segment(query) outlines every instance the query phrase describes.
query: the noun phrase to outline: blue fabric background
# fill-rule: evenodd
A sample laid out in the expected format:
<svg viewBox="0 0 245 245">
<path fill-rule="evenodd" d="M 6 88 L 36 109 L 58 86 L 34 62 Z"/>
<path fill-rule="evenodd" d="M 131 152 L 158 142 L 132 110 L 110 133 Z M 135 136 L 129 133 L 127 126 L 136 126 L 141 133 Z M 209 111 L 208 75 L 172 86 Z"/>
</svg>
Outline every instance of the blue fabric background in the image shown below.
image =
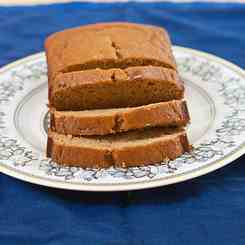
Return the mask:
<svg viewBox="0 0 245 245">
<path fill-rule="evenodd" d="M 245 173 L 244 156 L 232 164 L 218 171 L 194 180 L 172 186 L 149 190 L 119 193 L 92 193 L 57 190 L 28 184 L 0 174 L 0 244 L 40 244 L 53 245 L 73 244 L 114 245 L 128 244 L 132 245 L 145 244 L 185 245 L 196 244 L 214 245 L 218 244 L 227 245 L 245 245 Z M 135 3 L 101 4 L 83 3 L 28 7 L 0 7 L 0 66 L 43 49 L 43 41 L 48 34 L 65 28 L 94 22 L 107 21 L 129 21 L 153 24 L 165 26 L 171 34 L 172 40 L 174 44 L 195 48 L 209 52 L 225 58 L 245 68 L 245 5 L 233 4 L 208 4 Z"/>
</svg>

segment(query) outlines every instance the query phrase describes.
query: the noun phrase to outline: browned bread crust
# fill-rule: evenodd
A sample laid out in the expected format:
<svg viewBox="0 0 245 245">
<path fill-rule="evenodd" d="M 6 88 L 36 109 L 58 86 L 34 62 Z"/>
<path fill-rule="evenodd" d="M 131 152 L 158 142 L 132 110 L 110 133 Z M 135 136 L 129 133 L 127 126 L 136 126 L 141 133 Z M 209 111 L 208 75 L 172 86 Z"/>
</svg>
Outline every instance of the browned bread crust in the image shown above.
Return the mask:
<svg viewBox="0 0 245 245">
<path fill-rule="evenodd" d="M 163 127 L 174 126 L 185 126 L 190 120 L 189 114 L 187 108 L 186 102 L 179 100 L 172 100 L 174 101 L 164 102 L 137 107 L 113 109 L 104 109 L 84 111 L 57 111 L 54 109 L 50 109 L 51 128 L 58 133 L 63 134 L 68 134 L 76 136 L 83 135 L 101 135 L 114 134 L 119 132 L 123 132 L 135 129 L 142 129 L 148 127 L 155 127 L 159 126 Z"/>
<path fill-rule="evenodd" d="M 83 167 L 96 168 L 106 168 L 112 166 L 120 167 L 139 166 L 158 163 L 168 159 L 174 159 L 186 152 L 190 151 L 191 147 L 189 143 L 185 132 L 183 128 L 173 129 L 153 128 L 142 131 L 133 131 L 125 133 L 104 136 L 76 137 L 62 135 L 55 132 L 50 131 L 48 136 L 47 155 L 52 158 L 52 160 L 60 164 Z"/>
<path fill-rule="evenodd" d="M 49 73 L 52 78 L 61 72 L 68 72 L 72 71 L 98 68 L 102 68 L 106 69 L 111 68 L 125 68 L 125 66 L 146 65 L 153 65 L 167 67 L 176 69 L 176 65 L 171 50 L 171 43 L 168 34 L 163 28 L 131 23 L 122 23 L 116 22 L 114 23 L 105 23 L 93 24 L 70 29 L 55 33 L 48 37 L 45 43 Z"/>
</svg>

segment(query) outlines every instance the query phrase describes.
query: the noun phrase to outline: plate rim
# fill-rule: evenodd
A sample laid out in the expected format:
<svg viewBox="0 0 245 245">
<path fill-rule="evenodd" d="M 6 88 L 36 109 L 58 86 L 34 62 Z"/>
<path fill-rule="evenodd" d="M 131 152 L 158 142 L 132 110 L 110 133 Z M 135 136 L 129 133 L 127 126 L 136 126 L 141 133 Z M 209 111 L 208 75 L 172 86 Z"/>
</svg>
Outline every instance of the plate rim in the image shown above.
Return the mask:
<svg viewBox="0 0 245 245">
<path fill-rule="evenodd" d="M 14 167 L 6 166 L 0 163 L 0 172 L 20 180 L 31 183 L 54 188 L 81 191 L 105 192 L 116 191 L 127 191 L 134 190 L 147 189 L 159 187 L 182 182 L 188 180 L 196 178 L 219 169 L 231 163 L 245 153 L 245 143 L 239 149 L 220 160 L 218 160 L 213 163 L 209 165 L 200 167 L 185 174 L 177 175 L 173 177 L 169 178 L 165 177 L 146 181 L 140 181 L 136 183 L 122 183 L 118 184 L 102 183 L 98 184 L 92 183 L 75 183 L 57 180 L 50 180 L 43 177 L 39 177 L 31 174 L 22 172 L 13 168 Z M 193 49 L 187 47 L 177 46 L 173 46 L 173 50 L 176 51 L 188 52 L 198 56 L 213 60 L 229 68 L 237 73 L 245 79 L 245 71 L 237 65 L 215 55 L 205 52 Z M 44 56 L 44 52 L 40 52 L 20 59 L 11 63 L 0 68 L 0 74 L 20 64 L 24 63 L 42 56 Z"/>
</svg>

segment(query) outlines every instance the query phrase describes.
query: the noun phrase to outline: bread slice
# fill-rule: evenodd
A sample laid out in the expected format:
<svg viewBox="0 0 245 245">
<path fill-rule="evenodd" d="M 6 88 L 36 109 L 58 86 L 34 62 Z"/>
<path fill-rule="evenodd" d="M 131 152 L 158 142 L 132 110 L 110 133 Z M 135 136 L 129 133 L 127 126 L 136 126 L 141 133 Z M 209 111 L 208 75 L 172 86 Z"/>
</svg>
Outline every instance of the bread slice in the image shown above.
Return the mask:
<svg viewBox="0 0 245 245">
<path fill-rule="evenodd" d="M 100 68 L 104 69 L 115 68 L 125 68 L 131 66 L 137 66 L 148 65 L 161 66 L 176 69 L 176 64 L 172 52 L 170 39 L 167 33 L 163 28 L 131 23 L 104 23 L 81 26 L 77 28 L 67 29 L 63 31 L 53 34 L 46 39 L 45 46 L 47 56 L 48 70 L 50 81 L 59 73 L 63 73 L 81 70 Z"/>
<path fill-rule="evenodd" d="M 132 67 L 124 69 L 111 69 L 107 70 L 99 69 L 81 71 L 59 74 L 56 78 L 54 83 L 49 85 L 49 98 L 50 106 L 55 108 L 58 110 L 76 110 L 99 109 L 126 107 L 138 106 L 176 99 L 182 99 L 184 92 L 184 86 L 176 71 L 162 67 L 144 66 L 142 67 Z"/>
<path fill-rule="evenodd" d="M 174 159 L 191 149 L 184 128 L 153 128 L 142 131 L 133 131 L 125 133 L 104 136 L 76 137 L 62 135 L 55 132 L 49 131 L 48 135 L 47 152 L 47 156 L 52 158 L 52 160 L 60 164 L 72 166 L 77 166 L 85 168 L 106 168 L 112 166 L 121 167 L 138 166 L 159 163 L 167 159 Z"/>
<path fill-rule="evenodd" d="M 174 126 L 184 126 L 188 123 L 190 119 L 186 103 L 185 101 L 177 100 L 173 100 L 173 101 L 157 103 L 144 106 L 128 108 L 108 109 L 91 110 L 83 111 L 57 111 L 54 109 L 50 109 L 51 120 L 50 124 L 53 131 L 62 134 L 69 134 L 74 136 L 85 135 L 101 135 L 114 134 L 119 132 L 123 132 L 135 129 L 142 129 L 148 127 L 154 127 L 159 126 L 163 127 Z"/>
</svg>

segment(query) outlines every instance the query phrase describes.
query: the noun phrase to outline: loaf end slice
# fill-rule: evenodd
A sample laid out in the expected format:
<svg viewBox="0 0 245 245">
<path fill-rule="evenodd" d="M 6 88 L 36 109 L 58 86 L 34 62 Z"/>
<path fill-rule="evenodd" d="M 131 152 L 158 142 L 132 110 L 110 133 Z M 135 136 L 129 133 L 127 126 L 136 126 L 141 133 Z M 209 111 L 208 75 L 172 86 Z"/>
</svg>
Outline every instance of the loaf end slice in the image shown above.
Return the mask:
<svg viewBox="0 0 245 245">
<path fill-rule="evenodd" d="M 103 136 L 77 137 L 67 136 L 51 131 L 50 130 L 48 135 L 47 156 L 52 158 L 52 160 L 60 164 L 71 166 L 77 166 L 85 168 L 106 168 L 112 166 L 120 167 L 139 166 L 160 163 L 166 160 L 172 160 L 186 152 L 190 151 L 191 149 L 185 130 L 182 128 L 170 128 L 166 129 L 162 128 L 153 128 L 142 131 L 134 131 L 112 135 Z"/>
</svg>

